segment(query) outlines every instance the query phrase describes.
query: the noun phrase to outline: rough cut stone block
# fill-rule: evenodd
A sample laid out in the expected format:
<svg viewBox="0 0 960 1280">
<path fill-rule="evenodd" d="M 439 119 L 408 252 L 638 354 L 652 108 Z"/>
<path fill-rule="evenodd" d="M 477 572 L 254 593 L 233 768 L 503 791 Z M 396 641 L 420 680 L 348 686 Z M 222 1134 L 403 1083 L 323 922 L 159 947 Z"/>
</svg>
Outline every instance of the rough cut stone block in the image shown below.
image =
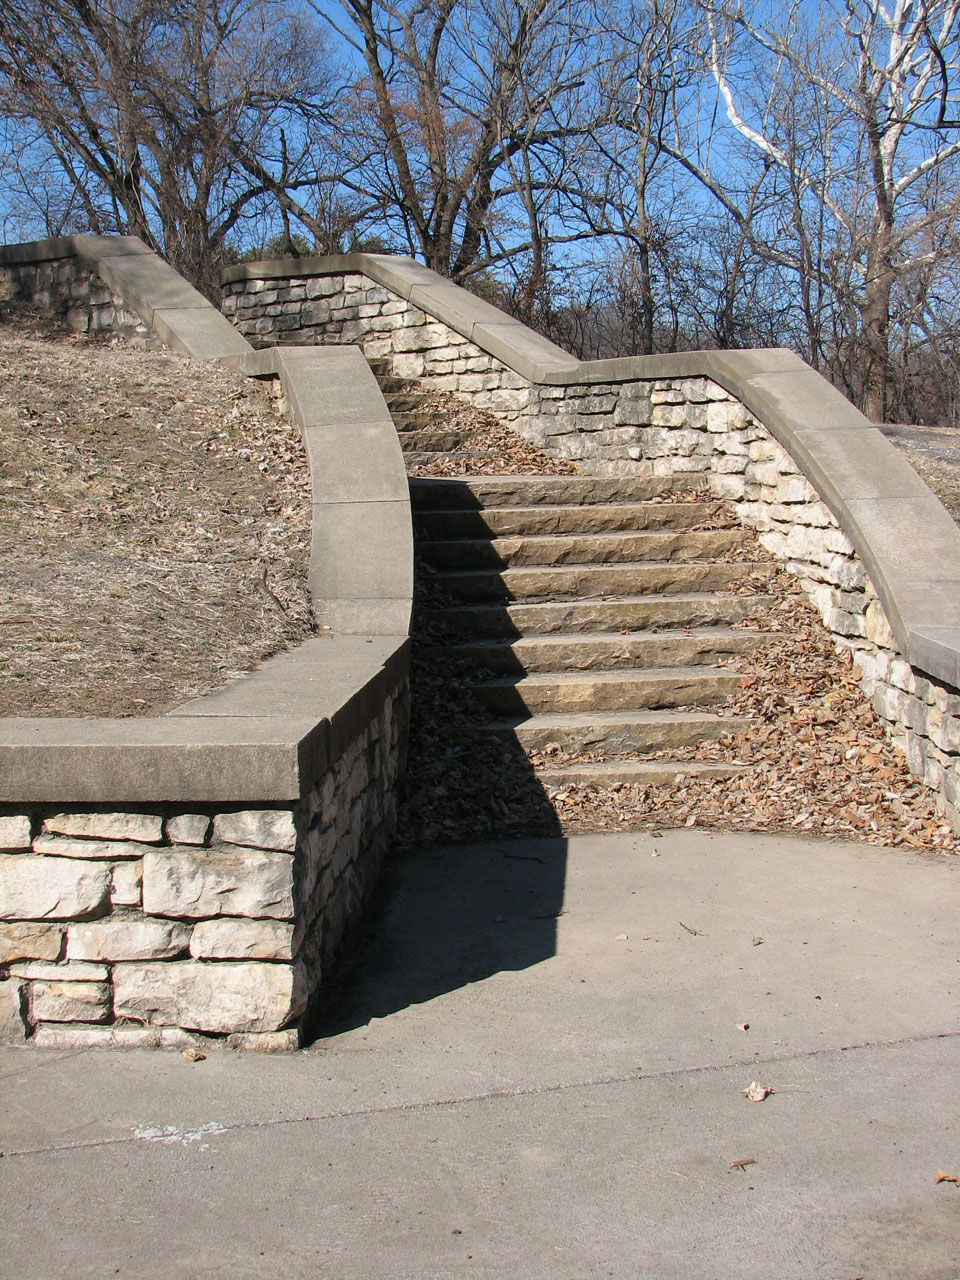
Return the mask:
<svg viewBox="0 0 960 1280">
<path fill-rule="evenodd" d="M 8 815 L 0 817 L 0 849 L 11 850 L 29 848 L 31 843 L 31 823 L 29 815 Z"/>
<path fill-rule="evenodd" d="M 292 810 L 253 809 L 215 815 L 213 841 L 262 849 L 291 852 L 295 851 L 297 839 Z"/>
<path fill-rule="evenodd" d="M 138 841 L 148 843 L 159 842 L 162 838 L 162 819 L 157 815 L 134 813 L 60 813 L 45 818 L 43 826 L 44 832 L 70 836 L 80 836 L 109 840 Z"/>
<path fill-rule="evenodd" d="M 170 1025 L 214 1033 L 274 1032 L 303 1012 L 306 1004 L 306 988 L 298 969 L 282 964 L 187 961 L 159 964 L 120 964 L 114 970 L 114 1006 L 116 1015 L 156 1025 Z"/>
<path fill-rule="evenodd" d="M 197 959 L 234 959 L 289 960 L 293 958 L 293 925 L 275 921 L 219 919 L 201 921 L 194 928 L 190 946 L 190 954 Z"/>
<path fill-rule="evenodd" d="M 115 863 L 112 868 L 110 892 L 111 903 L 115 906 L 140 906 L 142 891 L 142 864 L 140 860 Z"/>
<path fill-rule="evenodd" d="M 145 913 L 152 916 L 199 917 L 233 916 L 290 919 L 293 915 L 293 859 L 287 854 L 215 846 L 208 850 L 187 850 L 153 851 L 144 857 L 143 880 L 143 905 Z"/>
<path fill-rule="evenodd" d="M 109 840 L 76 838 L 50 834 L 41 834 L 34 842 L 34 851 L 39 854 L 72 858 L 105 859 L 139 858 L 153 846 L 121 840 Z"/>
<path fill-rule="evenodd" d="M 166 825 L 167 838 L 174 844 L 199 845 L 205 844 L 210 829 L 211 821 L 208 815 L 200 814 L 185 814 L 176 815 L 168 819 Z"/>
<path fill-rule="evenodd" d="M 93 916 L 101 912 L 109 901 L 110 867 L 108 863 L 94 863 L 65 858 L 53 858 L 14 854 L 0 857 L 0 920 L 36 920 L 80 918 Z"/>
<path fill-rule="evenodd" d="M 5 964 L 20 960 L 56 961 L 60 956 L 63 945 L 63 929 L 55 925 L 49 925 L 29 923 L 0 923 L 0 963 Z"/>
<path fill-rule="evenodd" d="M 189 947 L 191 932 L 190 926 L 171 921 L 106 919 L 100 921 L 69 926 L 67 942 L 67 960 L 81 960 L 122 961 L 163 959 L 186 953 Z"/>
<path fill-rule="evenodd" d="M 82 982 L 38 981 L 33 984 L 31 996 L 31 1016 L 35 1022 L 101 1022 L 110 1016 L 110 984 L 105 982 Z"/>
<path fill-rule="evenodd" d="M 40 962 L 23 962 L 10 965 L 10 975 L 29 980 L 45 980 L 93 982 L 105 981 L 109 976 L 107 967 L 103 964 L 85 963 L 72 963 L 56 964 Z"/>
<path fill-rule="evenodd" d="M 154 1028 L 135 1026 L 99 1026 L 77 1023 L 43 1023 L 37 1028 L 31 1043 L 41 1049 L 116 1048 L 175 1048 L 180 1049 L 205 1043 L 199 1036 L 174 1028 Z"/>
<path fill-rule="evenodd" d="M 15 980 L 2 980 L 0 984 L 0 1044 L 12 1044 L 21 1043 L 27 1038 L 28 1027 L 22 1014 L 22 1003 L 23 984 Z"/>
</svg>

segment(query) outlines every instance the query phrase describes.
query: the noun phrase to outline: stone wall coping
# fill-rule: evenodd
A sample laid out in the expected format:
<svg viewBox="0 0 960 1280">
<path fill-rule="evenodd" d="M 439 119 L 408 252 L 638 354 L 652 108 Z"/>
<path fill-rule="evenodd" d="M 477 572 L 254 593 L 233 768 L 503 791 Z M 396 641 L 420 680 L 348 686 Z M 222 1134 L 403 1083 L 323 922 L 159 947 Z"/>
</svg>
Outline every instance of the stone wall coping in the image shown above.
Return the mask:
<svg viewBox="0 0 960 1280">
<path fill-rule="evenodd" d="M 321 636 L 265 662 L 249 676 L 159 717 L 125 718 L 0 718 L 0 804 L 67 803 L 116 804 L 179 802 L 272 804 L 297 801 L 366 726 L 406 674 L 409 641 L 403 637 L 376 638 Z"/>
<path fill-rule="evenodd" d="M 136 238 L 74 236 L 0 248 L 0 265 L 17 266 L 72 257 L 80 259 L 172 347 L 203 361 L 219 360 L 252 377 L 278 377 L 307 449 L 313 498 L 310 586 L 319 619 L 330 631 L 270 659 L 245 678 L 156 718 L 0 718 L 0 803 L 269 803 L 297 800 L 366 727 L 405 677 L 410 663 L 408 634 L 412 603 L 412 525 L 401 443 L 376 381 L 359 349 L 254 349 L 212 305 Z"/>
<path fill-rule="evenodd" d="M 497 309 L 409 258 L 360 253 L 320 258 L 303 258 L 241 264 L 224 272 L 223 283 L 356 273 L 378 282 L 444 323 L 535 385 L 570 386 L 680 378 L 708 378 L 742 402 L 794 459 L 849 537 L 876 588 L 902 654 L 917 669 L 960 688 L 960 529 L 895 446 L 827 381 L 790 350 L 698 351 L 581 362 Z"/>
</svg>

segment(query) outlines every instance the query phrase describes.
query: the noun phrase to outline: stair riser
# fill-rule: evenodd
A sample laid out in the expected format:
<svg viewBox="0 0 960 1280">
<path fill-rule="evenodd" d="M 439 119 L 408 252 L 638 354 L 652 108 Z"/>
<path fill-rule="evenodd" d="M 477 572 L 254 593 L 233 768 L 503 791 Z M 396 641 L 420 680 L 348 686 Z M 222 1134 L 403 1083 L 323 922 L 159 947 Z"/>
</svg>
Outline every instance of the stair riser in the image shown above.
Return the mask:
<svg viewBox="0 0 960 1280">
<path fill-rule="evenodd" d="M 556 507 L 498 508 L 470 511 L 423 511 L 414 516 L 414 536 L 430 540 L 560 534 L 575 534 L 625 531 L 689 529 L 712 517 L 715 508 L 705 503 L 666 503 L 645 505 L 631 504 Z"/>
<path fill-rule="evenodd" d="M 669 677 L 643 682 L 578 683 L 550 684 L 525 681 L 523 686 L 470 686 L 472 694 L 490 710 L 502 715 L 514 715 L 523 713 L 584 712 L 603 710 L 653 709 L 715 704 L 726 700 L 738 687 L 738 679 L 733 676 L 678 679 Z"/>
<path fill-rule="evenodd" d="M 635 635 L 613 640 L 572 639 L 561 643 L 536 641 L 528 638 L 508 647 L 501 644 L 439 647 L 430 651 L 438 662 L 459 662 L 473 669 L 482 668 L 500 674 L 522 674 L 528 672 L 628 670 L 638 668 L 701 665 L 712 665 L 723 659 L 752 651 L 761 641 L 760 637 L 746 632 L 724 637 Z"/>
<path fill-rule="evenodd" d="M 418 553 L 424 561 L 441 571 L 512 566 L 549 566 L 633 563 L 646 561 L 680 563 L 695 562 L 725 555 L 742 541 L 740 530 L 703 532 L 653 532 L 598 534 L 585 537 L 562 535 L 532 538 L 499 539 L 495 542 L 476 539 L 462 541 L 418 542 Z"/>
<path fill-rule="evenodd" d="M 444 573 L 429 579 L 436 587 L 455 599 L 479 601 L 510 599 L 546 601 L 557 598 L 579 598 L 603 595 L 637 595 L 659 593 L 715 592 L 724 590 L 747 578 L 749 570 L 746 566 L 731 564 L 631 565 L 626 566 L 570 567 L 539 571 L 520 568 L 472 574 Z"/>
<path fill-rule="evenodd" d="M 464 442 L 464 437 L 456 433 L 442 433 L 416 430 L 404 431 L 399 432 L 401 448 L 404 454 L 423 452 L 441 452 L 458 448 Z"/>
<path fill-rule="evenodd" d="M 445 610 L 420 610 L 417 621 L 442 623 L 446 634 L 467 639 L 545 635 L 570 632 L 656 630 L 713 625 L 731 625 L 748 617 L 767 601 L 767 597 L 726 595 L 680 599 L 652 596 L 648 599 L 628 602 L 608 601 L 571 601 L 556 603 L 450 607 Z"/>
<path fill-rule="evenodd" d="M 683 488 L 693 489 L 694 482 L 676 478 L 648 477 L 598 477 L 572 475 L 568 476 L 501 477 L 415 478 L 410 480 L 411 501 L 415 510 L 477 509 L 495 507 L 524 507 L 538 505 L 638 503 L 655 500 Z"/>
<path fill-rule="evenodd" d="M 557 744 L 567 753 L 604 752 L 613 755 L 675 749 L 719 738 L 716 721 L 703 722 L 630 724 L 532 728 L 522 723 L 510 728 L 481 726 L 473 732 L 480 734 L 493 734 L 501 739 L 516 741 L 526 751 L 541 751 L 551 744 Z M 728 732 L 735 732 L 747 723 L 746 718 L 730 718 Z"/>
</svg>

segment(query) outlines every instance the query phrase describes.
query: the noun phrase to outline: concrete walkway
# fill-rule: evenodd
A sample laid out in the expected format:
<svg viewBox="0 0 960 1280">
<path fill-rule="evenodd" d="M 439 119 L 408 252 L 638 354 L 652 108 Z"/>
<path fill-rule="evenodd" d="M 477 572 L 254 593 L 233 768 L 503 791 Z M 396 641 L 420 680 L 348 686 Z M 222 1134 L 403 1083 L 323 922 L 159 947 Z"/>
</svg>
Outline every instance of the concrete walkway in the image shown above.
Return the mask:
<svg viewBox="0 0 960 1280">
<path fill-rule="evenodd" d="M 939 1170 L 960 1176 L 960 970 L 959 865 L 903 852 L 772 837 L 723 836 L 686 831 L 461 847 L 405 864 L 358 967 L 309 1051 L 277 1059 L 215 1052 L 195 1063 L 176 1053 L 3 1051 L 2 1273 L 11 1280 L 93 1277 L 421 1280 L 449 1277 L 789 1280 L 956 1280 L 960 1275 L 960 1185 L 935 1181 Z M 761 1103 L 741 1092 L 755 1079 L 774 1091 Z"/>
</svg>

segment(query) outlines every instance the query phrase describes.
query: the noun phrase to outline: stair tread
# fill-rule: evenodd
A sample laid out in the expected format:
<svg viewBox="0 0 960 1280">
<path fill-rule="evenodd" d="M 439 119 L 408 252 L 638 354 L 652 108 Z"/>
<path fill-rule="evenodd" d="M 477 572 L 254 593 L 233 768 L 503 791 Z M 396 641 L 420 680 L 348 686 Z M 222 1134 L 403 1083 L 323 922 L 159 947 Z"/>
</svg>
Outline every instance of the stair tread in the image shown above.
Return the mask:
<svg viewBox="0 0 960 1280">
<path fill-rule="evenodd" d="M 555 671 L 533 672 L 518 676 L 511 674 L 487 677 L 478 680 L 462 679 L 455 683 L 474 688 L 503 687 L 539 684 L 559 685 L 576 683 L 607 684 L 638 682 L 653 683 L 681 680 L 714 681 L 719 680 L 736 681 L 741 679 L 743 673 L 708 665 L 690 666 L 635 668 L 593 671 Z"/>
<path fill-rule="evenodd" d="M 735 776 L 748 770 L 746 765 L 721 762 L 695 761 L 675 761 L 664 760 L 615 760 L 607 762 L 573 762 L 569 764 L 538 768 L 535 773 L 541 781 L 551 785 L 571 784 L 580 781 L 587 783 L 618 781 L 672 779 L 678 776 L 699 777 L 722 777 Z"/>
<path fill-rule="evenodd" d="M 629 631 L 554 632 L 544 635 L 524 635 L 512 637 L 490 637 L 427 647 L 426 652 L 434 648 L 463 650 L 467 651 L 494 648 L 508 649 L 527 643 L 542 647 L 552 645 L 559 647 L 579 642 L 585 646 L 595 643 L 630 641 L 638 639 L 667 640 L 682 638 L 727 640 L 744 638 L 771 639 L 780 633 L 718 626 L 699 626 L 686 628 L 666 628 L 659 630 L 638 629 Z"/>
<path fill-rule="evenodd" d="M 751 716 L 725 715 L 716 712 L 667 708 L 661 709 L 641 709 L 541 712 L 525 716 L 503 717 L 489 720 L 476 727 L 481 731 L 503 731 L 522 727 L 526 729 L 541 729 L 587 727 L 594 724 L 614 726 L 624 724 L 654 725 L 659 724 L 694 724 L 706 721 L 722 729 L 752 722 Z"/>
<path fill-rule="evenodd" d="M 709 592 L 665 592 L 642 595 L 634 594 L 590 596 L 582 596 L 573 601 L 554 602 L 550 601 L 520 602 L 486 601 L 466 602 L 452 606 L 425 606 L 421 612 L 441 616 L 446 610 L 488 612 L 510 610 L 536 610 L 545 611 L 553 607 L 588 606 L 602 604 L 646 605 L 655 602 L 684 604 L 711 603 L 725 601 L 731 598 L 729 592 L 713 591 Z M 771 603 L 775 597 L 759 594 L 751 597 L 734 597 L 738 599 L 745 598 L 761 603 Z"/>
</svg>

